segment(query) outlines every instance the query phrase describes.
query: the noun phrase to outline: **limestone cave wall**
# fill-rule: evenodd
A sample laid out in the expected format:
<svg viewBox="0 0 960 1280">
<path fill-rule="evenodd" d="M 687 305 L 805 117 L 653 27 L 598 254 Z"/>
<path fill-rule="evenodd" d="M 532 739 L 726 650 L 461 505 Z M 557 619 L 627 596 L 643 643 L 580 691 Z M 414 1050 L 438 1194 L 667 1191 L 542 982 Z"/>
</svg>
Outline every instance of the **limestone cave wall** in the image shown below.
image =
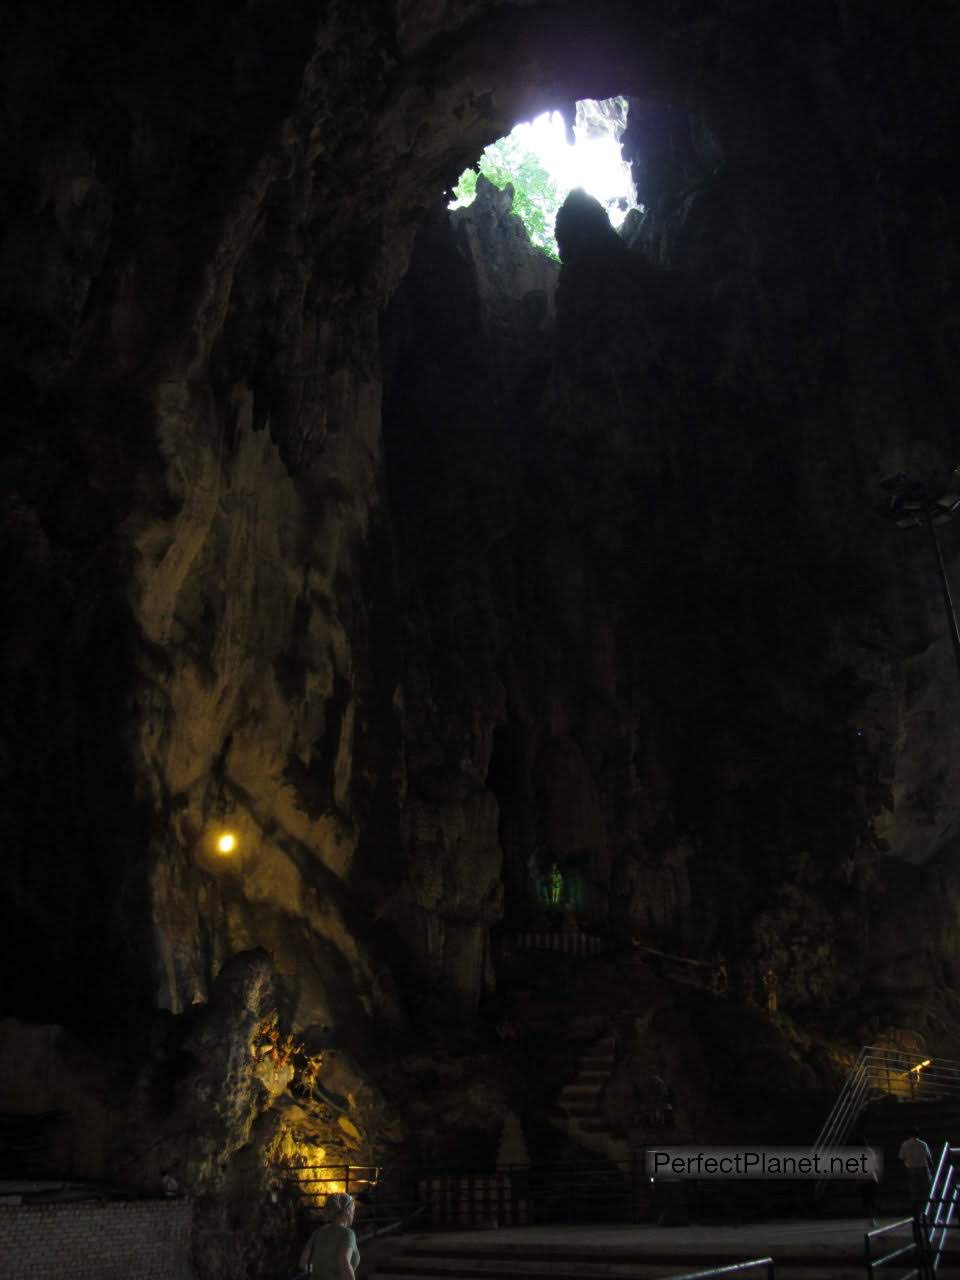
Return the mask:
<svg viewBox="0 0 960 1280">
<path fill-rule="evenodd" d="M 469 157 L 525 110 L 623 77 L 625 12 L 613 5 L 608 26 L 571 10 L 536 19 L 494 7 L 418 10 L 211 5 L 134 20 L 119 6 L 47 6 L 5 13 L 4 362 L 12 427 L 6 440 L 6 576 L 18 605 L 5 639 L 8 884 L 13 912 L 5 943 L 13 960 L 39 935 L 47 939 L 11 999 L 11 1011 L 30 1017 L 113 1021 L 118 1005 L 181 1010 L 202 999 L 224 958 L 251 945 L 267 944 L 285 976 L 289 1013 L 300 1026 L 339 1018 L 360 1036 L 372 1013 L 391 1017 L 390 975 L 375 964 L 368 936 L 408 874 L 403 831 L 406 779 L 390 520 L 381 467 L 379 313 L 404 272 L 419 219 Z M 211 842 L 225 825 L 237 831 L 239 855 L 229 863 L 213 857 Z"/>
</svg>

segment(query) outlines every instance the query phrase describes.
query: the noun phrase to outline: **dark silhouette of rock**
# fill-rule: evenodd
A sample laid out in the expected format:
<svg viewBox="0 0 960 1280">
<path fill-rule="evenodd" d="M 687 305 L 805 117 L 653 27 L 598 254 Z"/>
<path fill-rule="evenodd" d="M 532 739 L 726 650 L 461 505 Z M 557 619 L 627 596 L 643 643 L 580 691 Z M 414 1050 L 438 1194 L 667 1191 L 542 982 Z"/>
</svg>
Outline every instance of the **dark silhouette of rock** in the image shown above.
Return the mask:
<svg viewBox="0 0 960 1280">
<path fill-rule="evenodd" d="M 569 193 L 557 214 L 555 231 L 561 262 L 566 265 L 588 259 L 622 256 L 626 251 L 626 247 L 611 225 L 606 211 L 599 201 L 581 188 L 576 188 Z"/>
</svg>

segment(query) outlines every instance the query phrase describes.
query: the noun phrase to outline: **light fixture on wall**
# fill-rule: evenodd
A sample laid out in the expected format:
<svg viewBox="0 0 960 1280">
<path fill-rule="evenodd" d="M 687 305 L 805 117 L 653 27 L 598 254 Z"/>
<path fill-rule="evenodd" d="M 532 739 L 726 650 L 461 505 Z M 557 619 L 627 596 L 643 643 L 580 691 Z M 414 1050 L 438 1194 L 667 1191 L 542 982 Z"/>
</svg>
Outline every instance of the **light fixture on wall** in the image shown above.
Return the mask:
<svg viewBox="0 0 960 1280">
<path fill-rule="evenodd" d="M 217 859 L 230 858 L 240 852 L 240 834 L 244 829 L 243 821 L 237 822 L 238 817 L 236 800 L 227 778 L 226 763 L 233 736 L 228 734 L 212 765 L 210 779 L 210 786 L 204 806 L 204 845 L 208 856 L 211 852 Z"/>
</svg>

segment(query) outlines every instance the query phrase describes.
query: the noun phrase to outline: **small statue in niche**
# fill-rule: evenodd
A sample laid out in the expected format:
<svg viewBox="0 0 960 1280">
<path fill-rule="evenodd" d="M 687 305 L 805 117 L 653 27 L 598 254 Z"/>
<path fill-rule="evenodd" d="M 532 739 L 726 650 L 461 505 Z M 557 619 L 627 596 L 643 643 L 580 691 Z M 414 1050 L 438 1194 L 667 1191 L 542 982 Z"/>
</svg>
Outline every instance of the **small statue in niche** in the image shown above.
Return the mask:
<svg viewBox="0 0 960 1280">
<path fill-rule="evenodd" d="M 322 1054 L 305 1056 L 300 1075 L 300 1086 L 305 1093 L 312 1093 L 317 1084 L 322 1063 Z"/>
<path fill-rule="evenodd" d="M 561 905 L 563 898 L 564 879 L 563 874 L 559 869 L 556 862 L 553 862 L 547 877 L 547 898 L 550 905 L 555 906 Z"/>
<path fill-rule="evenodd" d="M 768 968 L 763 972 L 762 981 L 766 998 L 766 1007 L 768 1011 L 772 1013 L 777 1011 L 778 1005 L 778 987 L 776 971 L 772 968 Z"/>
</svg>

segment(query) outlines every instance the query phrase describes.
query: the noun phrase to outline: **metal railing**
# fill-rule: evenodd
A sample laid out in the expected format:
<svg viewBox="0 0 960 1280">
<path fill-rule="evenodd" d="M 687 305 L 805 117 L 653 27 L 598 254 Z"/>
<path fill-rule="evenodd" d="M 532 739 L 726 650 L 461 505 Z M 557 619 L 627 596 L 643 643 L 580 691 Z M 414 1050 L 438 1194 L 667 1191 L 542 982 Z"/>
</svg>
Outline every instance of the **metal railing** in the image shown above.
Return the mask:
<svg viewBox="0 0 960 1280">
<path fill-rule="evenodd" d="M 666 1280 L 712 1280 L 716 1277 L 735 1276 L 741 1276 L 762 1268 L 765 1272 L 767 1280 L 775 1280 L 775 1269 L 773 1259 L 768 1257 L 715 1267 L 711 1269 L 670 1277 Z"/>
<path fill-rule="evenodd" d="M 643 1153 L 639 1151 L 634 1159 L 621 1161 L 597 1160 L 502 1166 L 496 1169 L 442 1168 L 435 1166 L 323 1166 L 289 1169 L 288 1176 L 308 1213 L 320 1213 L 329 1192 L 348 1190 L 359 1199 L 359 1227 L 398 1221 L 419 1212 L 424 1226 L 434 1228 L 484 1226 L 587 1221 L 636 1222 L 646 1217 L 651 1198 L 651 1182 L 643 1166 Z"/>
<path fill-rule="evenodd" d="M 957 1220 L 957 1205 L 960 1198 L 960 1148 L 944 1143 L 931 1184 L 924 1202 L 914 1216 L 868 1232 L 864 1237 L 865 1262 L 868 1280 L 873 1280 L 875 1271 L 895 1265 L 913 1264 L 895 1280 L 934 1280 L 942 1259 L 948 1231 L 960 1226 Z M 910 1229 L 911 1241 L 877 1257 L 873 1256 L 873 1243 L 897 1231 L 903 1232 Z"/>
<path fill-rule="evenodd" d="M 642 1150 L 626 1161 L 594 1160 L 574 1162 L 541 1163 L 518 1169 L 512 1175 L 527 1196 L 529 1221 L 542 1223 L 587 1221 L 636 1222 L 644 1216 L 650 1201 L 651 1184 L 644 1167 Z"/>
<path fill-rule="evenodd" d="M 313 1166 L 292 1167 L 287 1170 L 288 1177 L 296 1184 L 301 1196 L 321 1199 L 334 1192 L 345 1192 L 355 1195 L 369 1192 L 379 1184 L 382 1172 L 381 1166 L 338 1165 L 326 1164 Z"/>
<path fill-rule="evenodd" d="M 357 1228 L 358 1236 L 367 1239 L 401 1228 L 406 1221 L 422 1215 L 424 1207 L 415 1201 L 395 1194 L 383 1184 L 383 1169 L 379 1166 L 340 1165 L 325 1164 L 317 1166 L 292 1167 L 286 1171 L 303 1208 L 312 1216 L 321 1216 L 328 1195 L 335 1192 L 347 1192 L 357 1198 L 359 1209 Z"/>
<path fill-rule="evenodd" d="M 919 1236 L 926 1276 L 932 1278 L 940 1264 L 948 1231 L 958 1225 L 955 1219 L 958 1198 L 960 1194 L 960 1178 L 957 1173 L 960 1160 L 960 1147 L 952 1147 L 946 1142 L 940 1155 L 928 1197 L 918 1216 Z"/>
<path fill-rule="evenodd" d="M 320 1215 L 329 1192 L 348 1190 L 358 1198 L 358 1229 L 380 1229 L 416 1214 L 424 1229 L 471 1228 L 578 1223 L 636 1223 L 674 1214 L 697 1221 L 744 1221 L 787 1216 L 811 1207 L 812 1184 L 804 1181 L 697 1180 L 678 1182 L 651 1178 L 645 1166 L 646 1148 L 638 1148 L 630 1159 L 547 1162 L 484 1168 L 399 1165 L 387 1167 L 326 1165 L 289 1169 L 286 1174 L 307 1213 Z"/>
<path fill-rule="evenodd" d="M 903 1050 L 868 1046 L 861 1049 L 838 1097 L 813 1145 L 816 1152 L 821 1153 L 844 1144 L 858 1118 L 868 1103 L 879 1095 L 915 1101 L 929 1101 L 947 1098 L 960 1098 L 960 1062 L 946 1059 L 916 1059 L 915 1055 Z M 820 1196 L 827 1182 L 826 1178 L 817 1184 L 816 1193 Z"/>
<path fill-rule="evenodd" d="M 380 1229 L 419 1212 L 418 1224 L 433 1229 L 586 1223 L 636 1223 L 674 1214 L 697 1221 L 744 1221 L 786 1216 L 810 1205 L 811 1183 L 799 1181 L 755 1182 L 733 1179 L 676 1182 L 651 1178 L 645 1166 L 645 1148 L 638 1148 L 631 1159 L 546 1162 L 486 1168 L 397 1165 L 383 1168 L 329 1165 L 291 1169 L 286 1173 L 308 1214 L 319 1215 L 329 1192 L 348 1190 L 358 1197 L 358 1229 Z"/>
<path fill-rule="evenodd" d="M 415 1222 L 419 1223 L 425 1212 L 425 1206 L 419 1206 L 405 1212 L 396 1210 L 383 1216 L 379 1222 L 368 1222 L 365 1226 L 361 1225 L 356 1233 L 358 1243 L 363 1244 L 367 1243 L 374 1239 L 387 1235 L 405 1231 Z M 394 1215 L 399 1212 L 399 1216 Z"/>
<path fill-rule="evenodd" d="M 636 1222 L 644 1216 L 650 1197 L 650 1184 L 640 1159 L 609 1161 L 552 1162 L 500 1167 L 495 1171 L 415 1170 L 417 1197 L 426 1204 L 430 1221 L 434 1226 L 486 1225 L 493 1221 L 514 1225 L 586 1222 Z"/>
<path fill-rule="evenodd" d="M 917 1222 L 915 1218 L 907 1218 L 867 1232 L 864 1236 L 864 1259 L 868 1280 L 874 1280 L 875 1272 L 895 1264 L 904 1265 L 909 1262 L 915 1264 L 912 1268 L 896 1278 L 896 1280 L 921 1280 L 919 1238 Z M 873 1245 L 882 1238 L 898 1231 L 910 1231 L 910 1242 L 902 1245 L 876 1257 L 873 1256 Z"/>
</svg>

